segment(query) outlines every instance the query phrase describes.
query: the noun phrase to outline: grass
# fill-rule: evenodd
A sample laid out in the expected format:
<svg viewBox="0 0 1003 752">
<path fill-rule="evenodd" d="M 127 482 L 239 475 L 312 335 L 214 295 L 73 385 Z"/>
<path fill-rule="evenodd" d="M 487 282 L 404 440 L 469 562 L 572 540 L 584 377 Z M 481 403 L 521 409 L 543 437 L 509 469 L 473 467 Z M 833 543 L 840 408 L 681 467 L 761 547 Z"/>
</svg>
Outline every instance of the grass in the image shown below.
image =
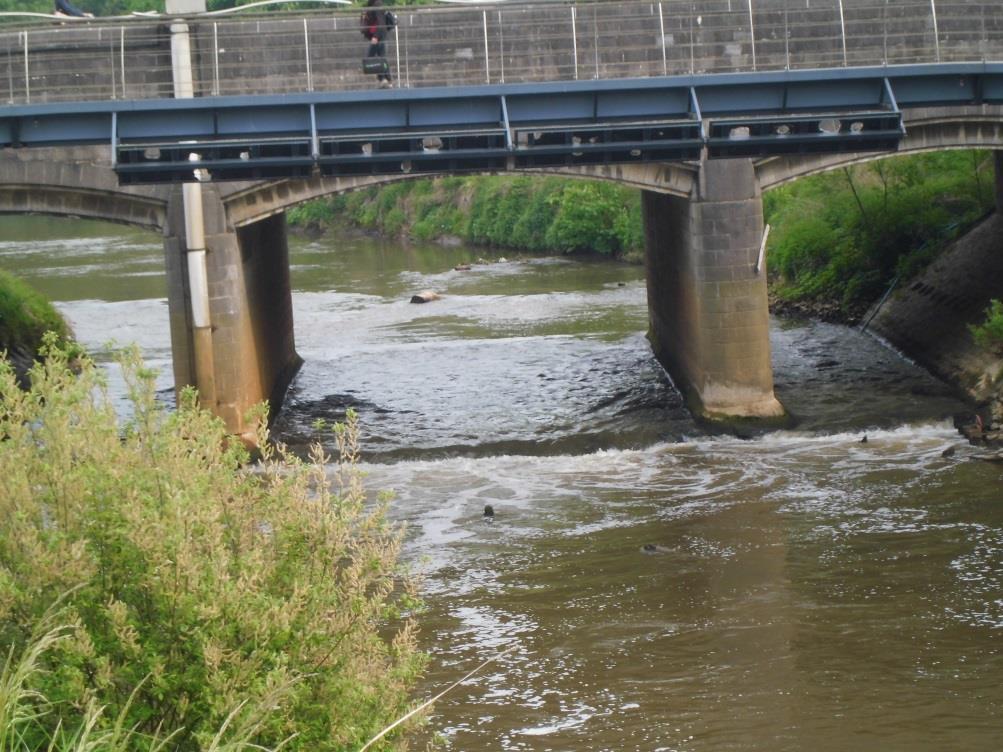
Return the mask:
<svg viewBox="0 0 1003 752">
<path fill-rule="evenodd" d="M 0 347 L 34 350 L 40 344 L 45 333 L 51 331 L 64 339 L 70 336 L 69 327 L 51 303 L 26 283 L 5 271 L 0 270 Z"/>
</svg>

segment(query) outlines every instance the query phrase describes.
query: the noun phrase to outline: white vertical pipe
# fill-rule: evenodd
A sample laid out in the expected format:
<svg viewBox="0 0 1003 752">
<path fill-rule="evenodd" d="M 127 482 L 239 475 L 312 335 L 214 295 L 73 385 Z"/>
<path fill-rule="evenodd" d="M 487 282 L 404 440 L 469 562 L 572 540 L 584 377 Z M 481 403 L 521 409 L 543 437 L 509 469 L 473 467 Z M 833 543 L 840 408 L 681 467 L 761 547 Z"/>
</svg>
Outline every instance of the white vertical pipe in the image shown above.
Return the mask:
<svg viewBox="0 0 1003 752">
<path fill-rule="evenodd" d="M 211 326 L 207 272 L 202 192 L 202 185 L 197 182 L 187 182 L 182 185 L 182 193 L 192 322 L 196 330 L 208 331 Z M 189 27 L 184 23 L 175 23 L 170 25 L 174 98 L 192 98 L 194 94 Z M 196 353 L 196 363 L 203 362 L 212 353 Z M 198 349 L 203 338 L 196 332 L 194 348 Z M 193 153 L 189 159 L 196 163 L 199 157 Z M 200 383 L 199 388 L 204 389 L 207 385 Z"/>
<path fill-rule="evenodd" d="M 770 230 L 770 225 L 766 224 L 763 232 L 759 254 L 754 270 L 754 274 L 760 274 L 764 268 L 765 264 L 765 257 L 767 242 Z"/>
<path fill-rule="evenodd" d="M 750 27 L 750 35 L 752 58 L 752 67 L 755 71 L 757 66 L 756 60 L 755 37 L 752 0 L 748 0 L 748 11 Z"/>
<path fill-rule="evenodd" d="M 305 49 L 305 57 L 307 80 L 307 90 L 312 92 L 314 90 L 312 76 L 312 72 L 310 60 L 310 53 L 307 18 L 303 18 L 303 26 Z"/>
<path fill-rule="evenodd" d="M 182 184 L 185 221 L 185 231 L 188 273 L 191 299 L 191 313 L 194 327 L 199 329 L 210 327 L 209 293 L 208 288 L 205 237 L 201 183 Z"/>
<path fill-rule="evenodd" d="M 574 77 L 577 81 L 578 75 L 577 39 L 576 28 L 576 14 L 575 5 L 570 6 L 571 15 L 573 50 L 574 64 Z"/>
<path fill-rule="evenodd" d="M 485 61 L 485 69 L 486 83 L 490 84 L 489 48 L 486 9 L 482 13 L 483 34 Z"/>
<path fill-rule="evenodd" d="M 839 0 L 838 7 L 839 5 L 839 10 L 841 30 L 843 61 L 844 68 L 848 65 L 847 58 L 846 35 L 845 28 L 845 24 L 843 4 L 842 0 Z"/>
<path fill-rule="evenodd" d="M 663 75 L 667 75 L 667 61 L 664 22 L 662 3 L 660 1 L 658 4 L 659 23 L 660 29 L 660 37 L 663 65 Z"/>
<path fill-rule="evenodd" d="M 940 62 L 941 58 L 939 39 L 938 20 L 936 10 L 935 0 L 930 0 L 931 10 L 935 40 L 936 58 L 937 62 Z"/>
</svg>

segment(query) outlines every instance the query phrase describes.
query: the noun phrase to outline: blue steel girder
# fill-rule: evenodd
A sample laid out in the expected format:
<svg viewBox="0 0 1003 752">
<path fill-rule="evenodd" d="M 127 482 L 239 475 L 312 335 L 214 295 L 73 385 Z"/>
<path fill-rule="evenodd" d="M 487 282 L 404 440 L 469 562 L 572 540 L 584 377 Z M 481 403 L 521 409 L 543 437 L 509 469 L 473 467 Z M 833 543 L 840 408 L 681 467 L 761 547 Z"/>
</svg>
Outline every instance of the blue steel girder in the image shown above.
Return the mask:
<svg viewBox="0 0 1003 752">
<path fill-rule="evenodd" d="M 0 146 L 18 147 L 109 143 L 122 183 L 300 177 L 318 172 L 325 175 L 481 171 L 561 165 L 688 160 L 810 152 L 895 150 L 904 132 L 900 107 L 1003 103 L 1003 63 L 963 63 L 697 75 L 639 79 L 298 94 L 20 105 L 0 108 Z"/>
</svg>

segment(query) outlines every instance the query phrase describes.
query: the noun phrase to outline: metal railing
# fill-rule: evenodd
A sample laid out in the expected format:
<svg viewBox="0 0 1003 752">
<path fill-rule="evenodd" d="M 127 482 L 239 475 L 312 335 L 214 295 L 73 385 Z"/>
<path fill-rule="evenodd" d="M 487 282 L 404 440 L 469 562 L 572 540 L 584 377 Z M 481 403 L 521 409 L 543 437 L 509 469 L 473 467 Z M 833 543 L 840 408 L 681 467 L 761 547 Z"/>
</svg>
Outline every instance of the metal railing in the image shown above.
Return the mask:
<svg viewBox="0 0 1003 752">
<path fill-rule="evenodd" d="M 948 62 L 1003 61 L 1003 9 L 1000 2 L 961 0 L 668 0 L 654 2 L 597 0 L 593 2 L 399 8 L 397 28 L 387 38 L 387 54 L 397 86 L 407 87 L 609 79 L 728 72 Z M 0 99 L 10 104 L 94 100 L 165 98 L 172 96 L 170 24 L 180 19 L 97 19 L 65 25 L 37 24 L 0 30 Z M 357 10 L 185 19 L 193 38 L 196 96 L 351 90 L 370 88 L 374 81 L 361 72 L 361 60 L 367 49 Z"/>
</svg>

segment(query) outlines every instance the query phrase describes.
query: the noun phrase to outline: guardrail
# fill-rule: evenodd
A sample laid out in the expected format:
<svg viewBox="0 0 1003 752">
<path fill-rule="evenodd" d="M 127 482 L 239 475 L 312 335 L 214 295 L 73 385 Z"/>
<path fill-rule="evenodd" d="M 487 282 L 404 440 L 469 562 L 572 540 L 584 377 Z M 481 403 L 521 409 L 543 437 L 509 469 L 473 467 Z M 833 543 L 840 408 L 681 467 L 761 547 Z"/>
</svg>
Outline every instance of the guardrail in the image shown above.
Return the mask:
<svg viewBox="0 0 1003 752">
<path fill-rule="evenodd" d="M 413 88 L 445 85 L 629 78 L 727 72 L 1003 60 L 1003 14 L 999 2 L 953 0 L 664 0 L 659 2 L 617 1 L 397 8 L 398 26 L 387 39 L 387 53 L 397 86 Z M 196 96 L 368 89 L 374 82 L 360 71 L 367 44 L 359 31 L 359 8 L 349 10 L 218 18 L 96 19 L 59 25 L 47 23 L 0 30 L 0 99 L 12 104 L 64 101 L 167 98 L 172 96 L 170 25 L 186 22 L 193 40 Z"/>
</svg>

